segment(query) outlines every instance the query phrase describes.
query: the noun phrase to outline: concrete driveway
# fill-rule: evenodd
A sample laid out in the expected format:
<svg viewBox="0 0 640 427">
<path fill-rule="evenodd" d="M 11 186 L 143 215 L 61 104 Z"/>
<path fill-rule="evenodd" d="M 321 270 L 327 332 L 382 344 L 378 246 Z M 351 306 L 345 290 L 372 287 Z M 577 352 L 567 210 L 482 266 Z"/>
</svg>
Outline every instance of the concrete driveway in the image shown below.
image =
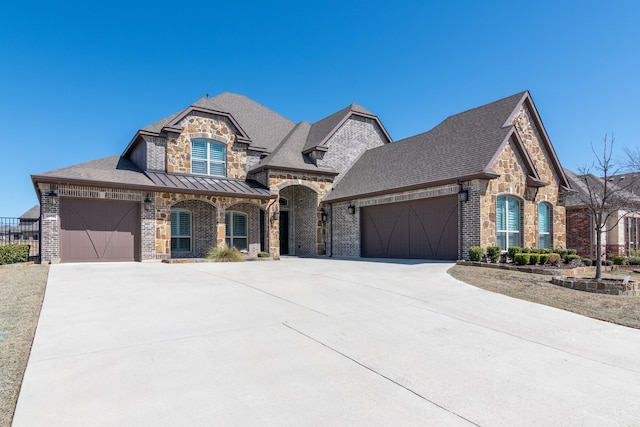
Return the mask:
<svg viewBox="0 0 640 427">
<path fill-rule="evenodd" d="M 458 282 L 445 273 L 452 264 L 384 262 L 286 258 L 278 262 L 249 262 L 241 264 L 164 264 L 154 263 L 52 265 L 43 309 L 15 415 L 14 426 L 234 426 L 241 425 L 284 426 L 524 425 L 569 426 L 640 425 L 640 331 L 582 317 L 571 313 L 494 294 Z"/>
</svg>

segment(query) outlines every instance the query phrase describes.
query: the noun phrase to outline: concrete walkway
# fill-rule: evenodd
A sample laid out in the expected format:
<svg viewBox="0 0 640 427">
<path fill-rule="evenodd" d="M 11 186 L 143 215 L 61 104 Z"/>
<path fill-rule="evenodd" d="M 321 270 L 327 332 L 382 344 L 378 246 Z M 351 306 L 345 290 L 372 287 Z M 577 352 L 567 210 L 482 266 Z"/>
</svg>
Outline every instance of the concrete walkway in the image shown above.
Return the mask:
<svg viewBox="0 0 640 427">
<path fill-rule="evenodd" d="M 15 415 L 14 426 L 302 426 L 447 426 L 451 425 L 640 426 L 640 331 L 582 317 L 571 313 L 494 294 L 458 282 L 445 274 L 450 264 L 355 261 L 286 258 L 278 262 L 251 262 L 240 264 L 165 264 L 153 263 L 52 265 L 41 317 Z"/>
</svg>

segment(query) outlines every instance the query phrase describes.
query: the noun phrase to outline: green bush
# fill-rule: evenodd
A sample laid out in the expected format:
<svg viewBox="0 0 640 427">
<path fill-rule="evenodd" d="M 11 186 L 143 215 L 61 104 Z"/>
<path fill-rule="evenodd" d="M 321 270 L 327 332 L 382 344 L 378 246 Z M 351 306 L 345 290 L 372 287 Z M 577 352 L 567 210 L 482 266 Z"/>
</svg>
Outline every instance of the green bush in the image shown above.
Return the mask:
<svg viewBox="0 0 640 427">
<path fill-rule="evenodd" d="M 561 256 L 559 254 L 555 253 L 550 253 L 552 254 L 548 254 L 547 261 L 550 264 L 554 266 L 559 266 L 562 260 Z"/>
<path fill-rule="evenodd" d="M 530 253 L 529 256 L 529 264 L 532 265 L 536 265 L 539 261 L 540 254 L 536 253 Z"/>
<path fill-rule="evenodd" d="M 640 256 L 633 256 L 629 258 L 628 263 L 630 265 L 640 265 Z"/>
<path fill-rule="evenodd" d="M 522 247 L 518 246 L 509 246 L 507 252 L 509 260 L 510 258 L 513 262 L 514 260 L 514 258 L 517 253 L 522 253 Z"/>
<path fill-rule="evenodd" d="M 581 258 L 579 255 L 575 254 L 568 254 L 568 253 L 564 255 L 563 259 L 565 264 L 569 264 L 570 263 L 574 260 L 579 259 L 581 260 Z"/>
<path fill-rule="evenodd" d="M 613 265 L 613 261 L 609 260 L 603 260 L 602 262 L 601 260 L 601 265 L 606 266 L 611 266 Z"/>
<path fill-rule="evenodd" d="M 522 248 L 520 253 L 529 253 L 531 252 L 531 248 L 525 247 Z"/>
<path fill-rule="evenodd" d="M 567 249 L 567 254 L 570 255 L 575 255 L 577 254 L 577 250 L 575 249 Z"/>
<path fill-rule="evenodd" d="M 625 265 L 626 261 L 626 257 L 617 255 L 618 256 L 614 256 L 613 260 L 613 264 L 616 265 Z"/>
<path fill-rule="evenodd" d="M 261 258 L 267 258 L 269 257 L 269 253 L 267 252 L 262 251 L 258 253 L 258 257 Z"/>
<path fill-rule="evenodd" d="M 568 250 L 560 248 L 558 248 L 553 250 L 553 253 L 557 253 L 561 258 L 563 258 L 568 254 Z"/>
<path fill-rule="evenodd" d="M 539 264 L 543 265 L 547 263 L 549 254 L 545 253 L 541 253 L 543 254 L 539 254 Z"/>
<path fill-rule="evenodd" d="M 484 255 L 484 250 L 479 246 L 471 246 L 468 251 L 469 255 L 469 259 L 472 261 L 479 261 L 481 260 L 483 255 Z"/>
<path fill-rule="evenodd" d="M 585 266 L 592 266 L 593 262 L 592 259 L 588 258 L 582 258 L 582 261 Z"/>
<path fill-rule="evenodd" d="M 488 246 L 486 250 L 487 257 L 490 261 L 494 263 L 497 262 L 500 257 L 501 252 L 501 248 L 498 246 Z"/>
<path fill-rule="evenodd" d="M 224 246 L 211 248 L 207 254 L 207 258 L 211 259 L 217 262 L 241 262 L 246 261 L 244 257 L 236 248 L 230 247 L 223 245 Z"/>
<path fill-rule="evenodd" d="M 7 264 L 11 264 L 23 262 L 27 262 L 29 257 L 29 245 L 21 244 L 10 244 L 8 245 L 0 246 L 0 265 Z"/>
<path fill-rule="evenodd" d="M 520 254 L 516 254 L 514 260 L 517 265 L 525 265 L 529 263 L 530 258 L 530 254 L 528 253 L 518 253 Z"/>
</svg>

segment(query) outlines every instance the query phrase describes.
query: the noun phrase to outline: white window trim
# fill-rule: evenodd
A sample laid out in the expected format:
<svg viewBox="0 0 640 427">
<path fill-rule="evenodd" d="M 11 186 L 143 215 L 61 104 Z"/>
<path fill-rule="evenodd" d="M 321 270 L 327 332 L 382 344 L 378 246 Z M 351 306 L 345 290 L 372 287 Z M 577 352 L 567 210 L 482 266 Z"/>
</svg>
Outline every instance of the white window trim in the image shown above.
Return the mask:
<svg viewBox="0 0 640 427">
<path fill-rule="evenodd" d="M 540 243 L 541 239 L 541 236 L 549 236 L 549 248 L 553 247 L 553 207 L 550 203 L 546 202 L 542 202 L 538 204 L 538 247 L 541 247 Z M 547 222 L 549 227 L 549 231 L 544 231 L 540 230 L 540 220 L 539 222 L 540 214 L 540 206 L 546 206 L 548 215 Z"/>
<path fill-rule="evenodd" d="M 496 197 L 496 242 L 498 239 L 498 235 L 503 232 L 505 236 L 505 248 L 501 248 L 504 252 L 511 246 L 518 246 L 522 244 L 522 211 L 523 208 L 521 200 L 514 196 L 510 195 L 501 195 Z M 508 201 L 510 198 L 518 202 L 518 230 L 509 230 L 509 205 Z M 505 200 L 504 205 L 505 211 L 504 213 L 506 229 L 498 229 L 499 225 L 497 219 L 498 202 L 502 198 Z M 509 242 L 509 236 L 512 233 L 518 235 L 518 242 Z"/>
<path fill-rule="evenodd" d="M 248 251 L 249 243 L 248 239 L 249 229 L 249 217 L 246 213 L 238 211 L 228 211 L 224 214 L 230 216 L 228 222 L 225 217 L 225 223 L 229 223 L 229 227 L 226 228 L 225 237 L 225 242 L 229 239 L 228 247 L 234 247 L 234 239 L 245 239 L 247 248 Z M 236 234 L 233 225 L 233 216 L 240 215 L 245 217 L 245 221 L 246 227 L 244 235 L 240 235 Z"/>
</svg>

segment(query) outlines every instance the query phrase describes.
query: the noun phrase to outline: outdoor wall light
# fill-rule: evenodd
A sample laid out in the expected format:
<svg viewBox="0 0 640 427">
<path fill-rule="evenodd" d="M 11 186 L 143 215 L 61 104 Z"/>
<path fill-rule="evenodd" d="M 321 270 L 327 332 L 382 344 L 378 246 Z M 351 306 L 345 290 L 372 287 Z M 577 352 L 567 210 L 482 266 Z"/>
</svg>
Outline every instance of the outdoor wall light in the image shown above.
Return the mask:
<svg viewBox="0 0 640 427">
<path fill-rule="evenodd" d="M 463 190 L 462 185 L 458 193 L 458 200 L 461 202 L 467 202 L 468 200 L 469 191 L 468 189 L 464 189 Z"/>
<path fill-rule="evenodd" d="M 50 197 L 57 197 L 57 192 L 53 190 L 50 190 L 46 195 Z"/>
<path fill-rule="evenodd" d="M 321 213 L 321 221 L 323 222 L 327 222 L 328 218 L 328 213 L 327 215 L 326 211 L 322 210 Z"/>
<path fill-rule="evenodd" d="M 152 206 L 152 201 L 147 195 L 144 200 L 144 209 L 147 211 L 151 210 Z"/>
<path fill-rule="evenodd" d="M 278 211 L 274 211 L 272 215 L 272 219 L 275 220 L 279 220 L 280 214 L 280 212 Z"/>
<path fill-rule="evenodd" d="M 356 214 L 355 213 L 355 206 L 351 204 L 348 207 L 348 213 L 352 215 Z"/>
</svg>

